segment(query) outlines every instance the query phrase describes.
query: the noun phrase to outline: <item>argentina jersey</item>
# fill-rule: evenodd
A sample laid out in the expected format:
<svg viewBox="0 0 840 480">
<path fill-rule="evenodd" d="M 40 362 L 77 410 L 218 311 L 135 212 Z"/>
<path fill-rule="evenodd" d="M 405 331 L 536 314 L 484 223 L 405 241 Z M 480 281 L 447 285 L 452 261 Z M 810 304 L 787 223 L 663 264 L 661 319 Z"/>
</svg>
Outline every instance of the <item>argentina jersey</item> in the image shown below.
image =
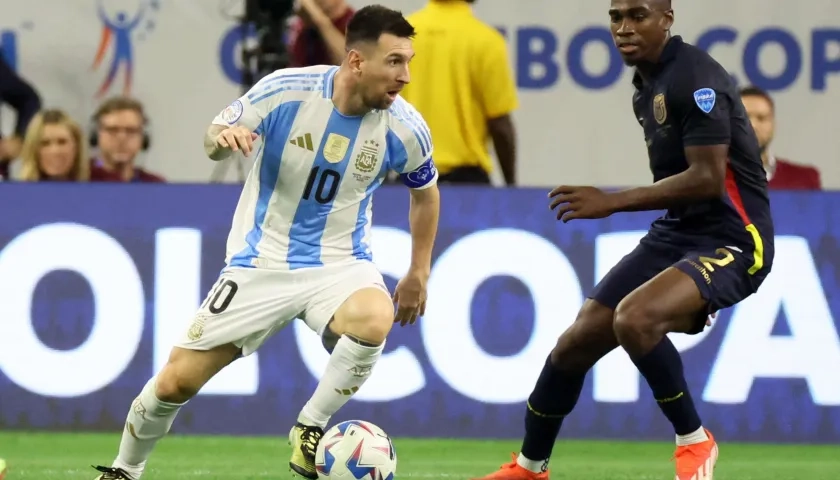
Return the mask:
<svg viewBox="0 0 840 480">
<path fill-rule="evenodd" d="M 374 110 L 362 116 L 351 117 L 340 114 L 332 102 L 333 80 L 339 67 L 316 66 L 303 68 L 279 70 L 265 77 L 220 113 L 212 123 L 219 125 L 244 127 L 260 135 L 254 146 L 255 161 L 242 190 L 228 239 L 226 261 L 229 266 L 290 270 L 370 259 L 372 196 L 390 170 L 396 171 L 409 188 L 420 189 L 435 185 L 438 175 L 432 160 L 433 145 L 428 127 L 418 112 L 400 96 L 387 110 Z"/>
</svg>

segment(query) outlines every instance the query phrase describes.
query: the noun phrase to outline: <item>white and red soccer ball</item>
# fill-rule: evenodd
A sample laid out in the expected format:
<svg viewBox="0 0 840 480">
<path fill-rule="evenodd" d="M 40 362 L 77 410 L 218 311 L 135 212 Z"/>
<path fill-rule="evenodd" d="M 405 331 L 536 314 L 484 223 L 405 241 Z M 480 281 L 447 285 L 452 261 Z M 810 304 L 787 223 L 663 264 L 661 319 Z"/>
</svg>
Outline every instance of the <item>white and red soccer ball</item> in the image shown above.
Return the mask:
<svg viewBox="0 0 840 480">
<path fill-rule="evenodd" d="M 389 436 L 379 427 L 369 422 L 358 420 L 341 422 L 329 429 L 322 438 L 316 452 L 315 464 L 319 479 L 326 480 L 393 480 L 396 473 L 397 458 L 393 444 Z"/>
</svg>

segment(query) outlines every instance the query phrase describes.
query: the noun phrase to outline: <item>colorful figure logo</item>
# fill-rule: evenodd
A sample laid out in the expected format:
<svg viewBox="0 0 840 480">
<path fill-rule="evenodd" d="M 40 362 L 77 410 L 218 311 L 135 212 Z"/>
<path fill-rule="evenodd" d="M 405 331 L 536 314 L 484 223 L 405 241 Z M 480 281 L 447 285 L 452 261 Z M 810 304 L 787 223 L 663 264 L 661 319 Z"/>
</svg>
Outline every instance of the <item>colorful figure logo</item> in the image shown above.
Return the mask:
<svg viewBox="0 0 840 480">
<path fill-rule="evenodd" d="M 135 14 L 130 17 L 127 11 L 119 11 L 112 18 L 104 7 L 103 0 L 99 0 L 97 12 L 99 17 L 103 24 L 102 34 L 92 68 L 97 69 L 102 62 L 112 44 L 111 64 L 106 77 L 95 96 L 101 97 L 109 91 L 121 69 L 123 73 L 123 82 L 122 95 L 130 95 L 133 77 L 134 61 L 132 33 L 146 19 L 144 27 L 145 32 L 151 31 L 154 27 L 154 21 L 147 14 L 148 10 L 157 10 L 159 6 L 159 0 L 141 0 Z M 142 33 L 137 40 L 143 40 Z"/>
</svg>

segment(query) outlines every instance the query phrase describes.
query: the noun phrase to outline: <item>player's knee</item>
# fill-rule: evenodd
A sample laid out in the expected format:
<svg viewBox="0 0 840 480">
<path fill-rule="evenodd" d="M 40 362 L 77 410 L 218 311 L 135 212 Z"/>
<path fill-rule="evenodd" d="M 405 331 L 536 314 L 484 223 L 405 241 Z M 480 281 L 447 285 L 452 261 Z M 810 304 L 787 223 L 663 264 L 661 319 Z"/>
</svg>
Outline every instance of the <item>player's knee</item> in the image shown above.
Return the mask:
<svg viewBox="0 0 840 480">
<path fill-rule="evenodd" d="M 350 323 L 344 333 L 351 335 L 359 339 L 372 344 L 378 345 L 384 342 L 390 331 L 393 323 L 393 312 L 389 315 L 384 311 L 372 311 Z"/>
<path fill-rule="evenodd" d="M 575 321 L 558 339 L 557 343 L 551 353 L 552 364 L 572 371 L 586 371 L 590 368 L 602 357 L 618 345 L 612 330 L 613 311 L 597 302 L 587 301 L 581 309 Z"/>
<path fill-rule="evenodd" d="M 621 341 L 641 336 L 656 334 L 663 330 L 663 323 L 658 312 L 653 308 L 651 302 L 642 301 L 631 295 L 620 302 L 616 309 L 613 321 L 613 329 L 616 337 Z"/>
<path fill-rule="evenodd" d="M 184 403 L 196 395 L 201 387 L 201 383 L 178 367 L 178 366 L 171 363 L 165 366 L 157 376 L 155 388 L 155 396 L 161 401 L 171 403 Z"/>
<path fill-rule="evenodd" d="M 334 321 L 330 325 L 331 330 L 338 335 L 347 334 L 371 344 L 378 345 L 384 342 L 391 329 L 394 319 L 394 307 L 390 299 L 383 291 L 370 288 L 357 292 L 346 301 L 336 313 Z"/>
</svg>

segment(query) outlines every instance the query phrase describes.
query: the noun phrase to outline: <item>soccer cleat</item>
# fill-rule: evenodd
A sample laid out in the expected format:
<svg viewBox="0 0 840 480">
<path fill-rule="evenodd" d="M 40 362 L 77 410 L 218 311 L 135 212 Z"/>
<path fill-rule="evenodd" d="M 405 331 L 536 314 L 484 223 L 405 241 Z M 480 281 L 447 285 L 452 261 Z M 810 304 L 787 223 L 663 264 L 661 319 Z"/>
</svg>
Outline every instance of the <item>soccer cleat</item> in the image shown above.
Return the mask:
<svg viewBox="0 0 840 480">
<path fill-rule="evenodd" d="M 707 430 L 705 430 L 709 439 L 701 443 L 685 446 L 677 446 L 674 457 L 676 464 L 676 473 L 675 480 L 713 480 L 713 475 L 714 469 L 718 456 L 718 447 L 711 433 Z"/>
<path fill-rule="evenodd" d="M 538 473 L 532 472 L 517 464 L 517 455 L 512 452 L 512 461 L 501 466 L 499 470 L 486 476 L 472 479 L 473 480 L 549 480 L 549 471 Z"/>
<path fill-rule="evenodd" d="M 132 476 L 122 469 L 118 468 L 101 466 L 94 466 L 93 468 L 102 473 L 94 480 L 136 480 Z"/>
<path fill-rule="evenodd" d="M 289 464 L 290 468 L 292 472 L 305 478 L 314 480 L 318 478 L 317 472 L 315 466 L 315 456 L 318 445 L 324 432 L 321 428 L 314 426 L 309 426 L 298 423 L 290 430 L 289 441 L 293 451 Z"/>
</svg>

